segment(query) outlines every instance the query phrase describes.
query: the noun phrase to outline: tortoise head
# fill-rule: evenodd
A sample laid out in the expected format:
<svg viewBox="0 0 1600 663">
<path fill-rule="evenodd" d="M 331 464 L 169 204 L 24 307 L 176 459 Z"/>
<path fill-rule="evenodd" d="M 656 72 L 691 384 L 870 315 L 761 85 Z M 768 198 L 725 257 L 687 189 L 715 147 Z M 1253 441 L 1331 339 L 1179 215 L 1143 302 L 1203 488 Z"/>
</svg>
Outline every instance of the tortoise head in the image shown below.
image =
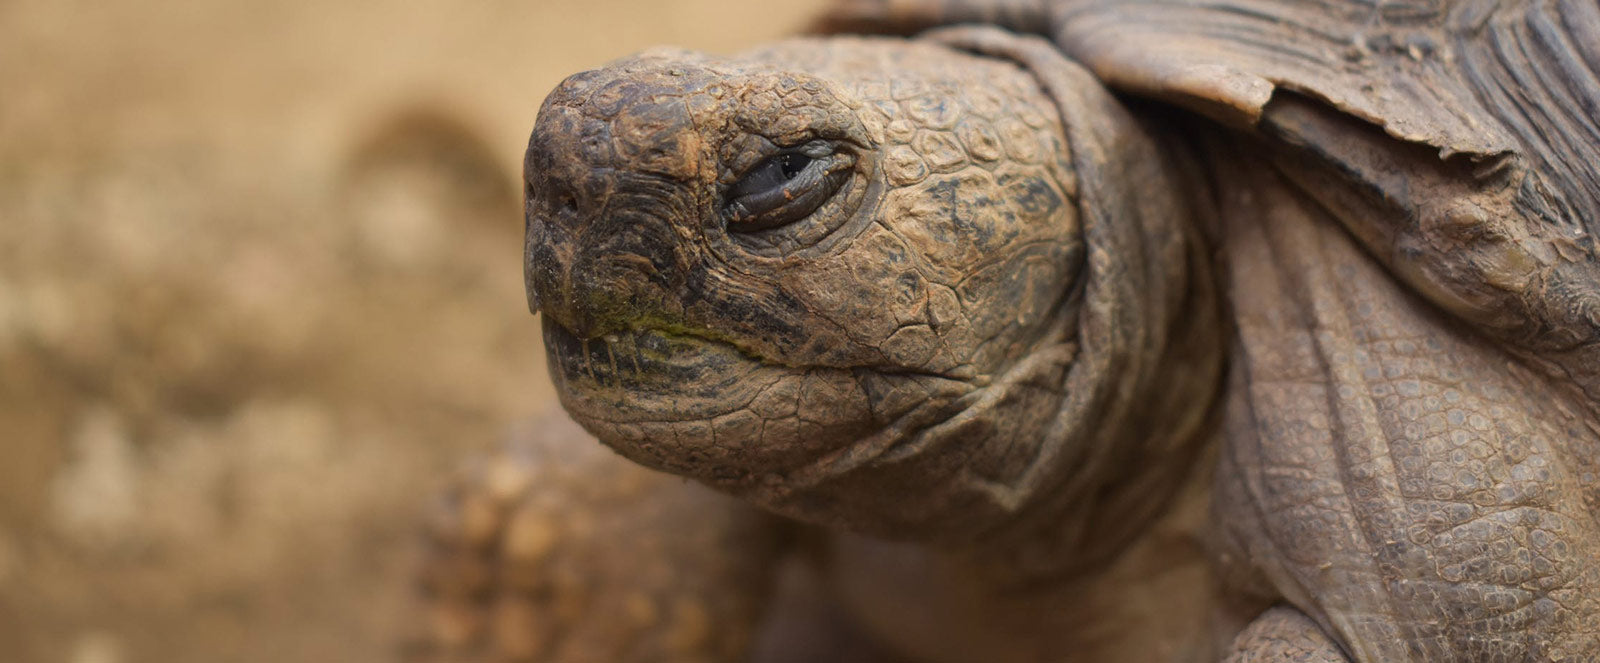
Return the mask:
<svg viewBox="0 0 1600 663">
<path fill-rule="evenodd" d="M 1062 118 L 1034 75 L 1016 63 L 925 42 L 839 37 L 788 41 L 733 59 L 660 49 L 570 77 L 548 96 L 526 153 L 527 215 L 525 276 L 531 308 L 542 313 L 550 370 L 565 408 L 602 441 L 642 464 L 691 477 L 796 516 L 879 532 L 914 532 L 931 520 L 963 519 L 976 494 L 1025 475 L 1023 440 L 1042 437 L 1061 411 L 1063 385 L 1077 348 L 1075 320 L 1086 246 L 1076 203 L 1074 167 Z M 918 491 L 917 506 L 896 503 L 897 491 Z"/>
</svg>

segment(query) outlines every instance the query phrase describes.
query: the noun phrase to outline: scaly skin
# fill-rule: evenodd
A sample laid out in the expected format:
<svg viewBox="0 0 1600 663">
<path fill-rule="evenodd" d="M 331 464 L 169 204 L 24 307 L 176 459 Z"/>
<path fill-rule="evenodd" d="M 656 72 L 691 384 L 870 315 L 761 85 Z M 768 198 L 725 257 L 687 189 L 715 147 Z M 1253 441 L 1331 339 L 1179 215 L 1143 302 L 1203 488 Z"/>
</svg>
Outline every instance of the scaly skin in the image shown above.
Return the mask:
<svg viewBox="0 0 1600 663">
<path fill-rule="evenodd" d="M 1036 52 L 1059 62 L 1062 80 L 1046 83 L 1006 59 L 972 56 L 934 43 L 840 39 L 784 43 L 731 62 L 680 52 L 657 52 L 572 77 L 549 96 L 529 146 L 528 280 L 533 303 L 543 313 L 553 376 L 566 409 L 601 440 L 646 466 L 683 474 L 803 521 L 1011 556 L 1037 553 L 1040 573 L 1075 564 L 1096 548 L 1118 548 L 1176 487 L 1192 458 L 1218 381 L 1221 337 L 1204 267 L 1180 202 L 1186 187 L 1159 163 L 1155 144 L 1092 80 L 1040 43 Z M 830 201 L 796 223 L 750 233 L 727 219 L 733 181 L 785 147 L 823 144 L 850 160 Z M 1121 529 L 1120 536 L 1085 538 L 1103 520 Z M 1056 106 L 1094 120 L 1064 127 Z M 1074 92 L 1053 100 L 1043 84 Z M 1135 181 L 1157 192 L 1130 196 Z M 1171 405 L 1133 416 L 1133 406 Z"/>
<path fill-rule="evenodd" d="M 543 313 L 553 377 L 573 418 L 621 454 L 834 532 L 806 550 L 846 615 L 895 653 L 919 661 L 1587 661 L 1600 657 L 1600 427 L 1596 409 L 1595 263 L 1582 230 L 1595 224 L 1587 175 L 1510 119 L 1517 109 L 1421 63 L 1436 51 L 1361 50 L 1323 62 L 1317 42 L 1360 22 L 1358 12 L 1320 17 L 1294 3 L 1254 3 L 1254 13 L 1157 0 L 1148 21 L 1110 1 L 862 1 L 844 23 L 896 29 L 975 17 L 1055 35 L 1057 44 L 987 28 L 952 28 L 911 41 L 847 38 L 787 42 L 730 60 L 661 50 L 572 77 L 548 98 L 529 145 L 527 275 L 531 307 Z M 1379 39 L 1434 34 L 1481 66 L 1477 47 L 1530 27 L 1548 48 L 1557 41 L 1534 8 L 1527 14 L 1461 11 L 1389 12 Z M 1130 111 L 1060 51 L 1080 56 L 1101 79 L 1223 121 L 1231 130 L 1149 104 Z M 694 592 L 718 600 L 762 601 L 745 583 L 706 581 Z M 1563 78 L 1595 53 L 1554 51 Z M 630 565 L 598 559 L 584 569 L 598 579 Z M 1410 85 L 1426 91 L 1414 107 L 1396 100 Z M 627 660 L 677 660 L 654 649 Z M 1359 93 L 1384 74 L 1395 87 Z"/>
<path fill-rule="evenodd" d="M 1238 328 L 1233 379 L 1214 507 L 1224 563 L 1251 567 L 1268 594 L 1298 606 L 1357 661 L 1581 661 L 1600 655 L 1600 481 L 1595 480 L 1600 448 L 1593 411 L 1577 385 L 1557 380 L 1447 316 L 1395 282 L 1328 214 L 1285 185 L 1280 175 L 1224 155 L 1215 164 L 1234 184 L 1225 231 L 1229 284 Z"/>
</svg>

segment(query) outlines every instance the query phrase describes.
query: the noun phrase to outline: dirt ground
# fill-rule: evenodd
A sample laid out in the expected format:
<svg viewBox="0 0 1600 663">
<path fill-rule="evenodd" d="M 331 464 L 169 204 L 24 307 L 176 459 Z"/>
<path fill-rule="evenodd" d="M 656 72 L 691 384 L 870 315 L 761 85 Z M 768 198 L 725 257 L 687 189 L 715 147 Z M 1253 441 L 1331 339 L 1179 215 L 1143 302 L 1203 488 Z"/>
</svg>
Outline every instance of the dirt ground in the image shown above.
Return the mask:
<svg viewBox="0 0 1600 663">
<path fill-rule="evenodd" d="M 357 662 L 395 660 L 398 642 L 415 626 L 408 608 L 419 511 L 464 455 L 493 446 L 514 423 L 552 407 L 535 320 L 526 313 L 521 287 L 519 158 L 542 95 L 565 75 L 659 42 L 726 53 L 794 30 L 822 0 L 762 4 L 713 0 L 263 1 L 259 2 L 0 0 L 0 661 L 11 663 Z"/>
</svg>

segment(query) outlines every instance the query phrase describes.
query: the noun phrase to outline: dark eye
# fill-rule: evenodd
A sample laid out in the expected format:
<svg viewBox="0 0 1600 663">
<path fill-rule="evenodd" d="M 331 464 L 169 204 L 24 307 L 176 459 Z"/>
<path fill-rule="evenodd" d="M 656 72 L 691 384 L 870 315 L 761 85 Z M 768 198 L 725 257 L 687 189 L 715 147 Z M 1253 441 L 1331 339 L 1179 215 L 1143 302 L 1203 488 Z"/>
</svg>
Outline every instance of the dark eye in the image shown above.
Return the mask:
<svg viewBox="0 0 1600 663">
<path fill-rule="evenodd" d="M 726 192 L 724 210 L 729 230 L 737 232 L 754 232 L 783 226 L 808 217 L 830 199 L 847 180 L 855 158 L 848 153 L 837 152 L 827 143 L 815 142 L 779 154 L 759 162 L 736 181 Z"/>
<path fill-rule="evenodd" d="M 776 159 L 778 162 L 778 166 L 784 178 L 791 180 L 803 172 L 806 167 L 815 160 L 803 154 L 797 153 L 780 154 Z"/>
</svg>

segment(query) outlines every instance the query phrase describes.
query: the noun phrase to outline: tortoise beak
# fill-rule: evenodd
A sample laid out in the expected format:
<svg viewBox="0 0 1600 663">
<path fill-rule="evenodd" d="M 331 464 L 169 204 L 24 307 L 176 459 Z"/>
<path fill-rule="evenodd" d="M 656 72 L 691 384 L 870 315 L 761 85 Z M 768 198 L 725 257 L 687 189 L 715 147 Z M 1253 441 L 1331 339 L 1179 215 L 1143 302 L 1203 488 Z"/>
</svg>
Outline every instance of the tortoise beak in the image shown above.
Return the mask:
<svg viewBox="0 0 1600 663">
<path fill-rule="evenodd" d="M 524 282 L 526 302 L 531 315 L 539 315 L 541 308 L 541 302 L 535 282 L 534 275 L 535 266 L 534 255 L 534 235 L 532 231 L 532 222 L 531 217 L 525 224 L 524 266 Z"/>
<path fill-rule="evenodd" d="M 529 307 L 584 340 L 636 327 L 642 320 L 659 319 L 675 308 L 672 283 L 682 280 L 684 257 L 678 254 L 682 248 L 668 220 L 657 213 L 659 205 L 635 205 L 629 196 L 620 196 L 581 206 L 575 213 L 530 214 L 525 243 L 524 278 Z"/>
</svg>

